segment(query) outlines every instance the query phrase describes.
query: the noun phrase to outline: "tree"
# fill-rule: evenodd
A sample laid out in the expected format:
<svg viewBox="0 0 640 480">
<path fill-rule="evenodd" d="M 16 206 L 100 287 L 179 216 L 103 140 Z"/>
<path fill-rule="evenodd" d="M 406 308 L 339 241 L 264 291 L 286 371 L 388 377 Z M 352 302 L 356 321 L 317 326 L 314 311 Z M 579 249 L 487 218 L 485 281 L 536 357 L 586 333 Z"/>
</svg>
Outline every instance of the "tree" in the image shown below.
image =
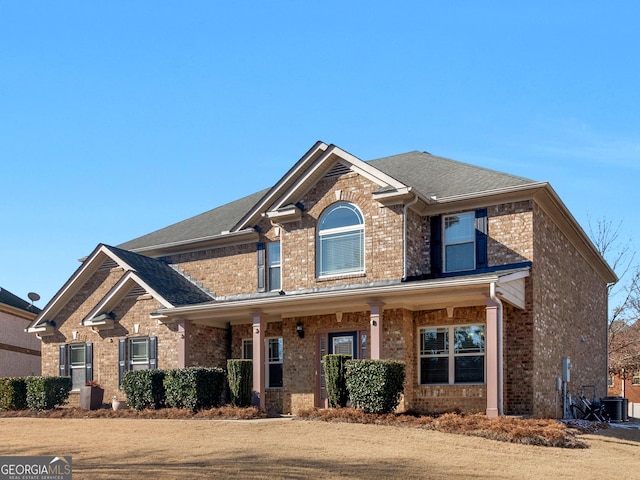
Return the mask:
<svg viewBox="0 0 640 480">
<path fill-rule="evenodd" d="M 615 227 L 610 220 L 597 220 L 595 227 L 589 222 L 590 235 L 596 248 L 616 273 L 619 279 L 617 283 L 608 285 L 608 294 L 610 305 L 608 324 L 609 374 L 624 376 L 628 373 L 640 368 L 640 267 L 636 261 L 636 253 L 632 248 L 631 240 L 624 241 L 620 239 L 621 222 Z"/>
</svg>

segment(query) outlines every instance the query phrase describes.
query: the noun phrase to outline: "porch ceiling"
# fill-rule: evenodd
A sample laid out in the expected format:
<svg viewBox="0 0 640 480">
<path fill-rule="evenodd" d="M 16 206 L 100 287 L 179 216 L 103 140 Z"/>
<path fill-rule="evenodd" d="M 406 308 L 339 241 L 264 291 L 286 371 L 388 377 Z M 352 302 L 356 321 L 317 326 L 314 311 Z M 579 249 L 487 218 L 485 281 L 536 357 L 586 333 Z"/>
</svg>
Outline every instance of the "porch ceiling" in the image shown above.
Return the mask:
<svg viewBox="0 0 640 480">
<path fill-rule="evenodd" d="M 403 308 L 414 311 L 480 305 L 485 305 L 493 283 L 499 298 L 521 309 L 525 308 L 525 285 L 524 280 L 529 274 L 528 268 L 515 271 L 441 279 L 389 284 L 356 288 L 329 289 L 307 293 L 289 293 L 282 295 L 213 302 L 203 304 L 160 309 L 152 315 L 162 322 L 173 322 L 187 320 L 221 327 L 231 324 L 251 323 L 255 314 L 264 314 L 268 321 L 278 321 L 282 318 L 302 316 L 330 314 L 338 312 L 369 311 L 371 304 L 383 304 L 384 309 Z"/>
</svg>

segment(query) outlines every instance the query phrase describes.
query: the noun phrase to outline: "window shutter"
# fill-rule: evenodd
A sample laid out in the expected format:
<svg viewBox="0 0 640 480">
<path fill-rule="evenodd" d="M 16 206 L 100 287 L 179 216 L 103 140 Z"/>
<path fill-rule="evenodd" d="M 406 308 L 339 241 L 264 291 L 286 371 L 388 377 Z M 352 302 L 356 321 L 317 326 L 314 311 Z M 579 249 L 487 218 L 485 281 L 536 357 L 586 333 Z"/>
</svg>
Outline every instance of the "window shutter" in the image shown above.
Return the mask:
<svg viewBox="0 0 640 480">
<path fill-rule="evenodd" d="M 320 402 L 317 406 L 321 408 L 324 408 L 328 397 L 326 389 L 326 384 L 324 372 L 324 362 L 323 357 L 328 353 L 327 349 L 328 343 L 328 334 L 319 334 L 319 359 L 318 363 L 319 367 L 319 372 Z"/>
<path fill-rule="evenodd" d="M 476 269 L 484 268 L 488 267 L 488 256 L 487 252 L 488 238 L 488 228 L 487 209 L 478 209 L 475 213 L 476 257 Z"/>
<path fill-rule="evenodd" d="M 67 361 L 67 345 L 60 345 L 59 348 L 59 376 L 68 376 Z"/>
<path fill-rule="evenodd" d="M 85 381 L 89 381 L 93 380 L 93 347 L 92 343 L 86 343 L 85 354 Z"/>
<path fill-rule="evenodd" d="M 118 370 L 118 380 L 119 388 L 122 389 L 122 380 L 125 373 L 127 369 L 126 360 L 126 339 L 120 339 L 118 346 L 118 359 L 119 363 Z"/>
<path fill-rule="evenodd" d="M 157 369 L 157 337 L 149 337 L 149 369 Z"/>
<path fill-rule="evenodd" d="M 258 292 L 266 292 L 266 282 L 265 259 L 265 243 L 260 241 L 257 245 L 257 288 Z"/>
<path fill-rule="evenodd" d="M 441 274 L 443 270 L 442 266 L 443 262 L 442 241 L 442 219 L 441 215 L 431 216 L 431 244 L 430 248 L 431 268 L 431 273 L 437 276 Z"/>
</svg>

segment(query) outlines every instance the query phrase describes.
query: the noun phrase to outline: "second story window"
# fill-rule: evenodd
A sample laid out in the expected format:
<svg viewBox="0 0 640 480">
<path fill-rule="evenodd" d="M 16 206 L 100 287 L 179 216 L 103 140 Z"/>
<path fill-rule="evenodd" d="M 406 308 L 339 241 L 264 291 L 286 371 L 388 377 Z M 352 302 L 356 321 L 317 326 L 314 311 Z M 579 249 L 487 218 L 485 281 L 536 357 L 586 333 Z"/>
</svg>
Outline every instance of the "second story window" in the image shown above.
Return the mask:
<svg viewBox="0 0 640 480">
<path fill-rule="evenodd" d="M 443 220 L 444 224 L 444 254 L 445 272 L 472 270 L 475 268 L 475 213 L 469 213 L 445 216 Z"/>
<path fill-rule="evenodd" d="M 317 239 L 317 272 L 319 277 L 357 273 L 364 272 L 364 221 L 360 210 L 355 206 L 349 203 L 342 202 L 331 206 L 322 216 L 319 221 Z"/>
<path fill-rule="evenodd" d="M 276 290 L 281 290 L 281 253 L 280 242 L 271 242 L 267 244 L 267 254 L 268 276 L 268 289 L 273 291 Z"/>
</svg>

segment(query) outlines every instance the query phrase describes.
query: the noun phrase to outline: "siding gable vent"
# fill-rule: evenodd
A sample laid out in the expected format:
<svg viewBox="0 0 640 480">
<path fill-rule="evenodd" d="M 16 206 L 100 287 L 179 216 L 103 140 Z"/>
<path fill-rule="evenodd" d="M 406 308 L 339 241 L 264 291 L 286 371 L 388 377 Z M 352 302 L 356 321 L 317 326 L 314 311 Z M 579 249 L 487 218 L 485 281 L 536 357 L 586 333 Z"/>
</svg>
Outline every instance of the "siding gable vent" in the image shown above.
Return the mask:
<svg viewBox="0 0 640 480">
<path fill-rule="evenodd" d="M 340 162 L 338 162 L 325 174 L 324 178 L 333 178 L 341 176 L 351 172 L 350 166 Z"/>
</svg>

